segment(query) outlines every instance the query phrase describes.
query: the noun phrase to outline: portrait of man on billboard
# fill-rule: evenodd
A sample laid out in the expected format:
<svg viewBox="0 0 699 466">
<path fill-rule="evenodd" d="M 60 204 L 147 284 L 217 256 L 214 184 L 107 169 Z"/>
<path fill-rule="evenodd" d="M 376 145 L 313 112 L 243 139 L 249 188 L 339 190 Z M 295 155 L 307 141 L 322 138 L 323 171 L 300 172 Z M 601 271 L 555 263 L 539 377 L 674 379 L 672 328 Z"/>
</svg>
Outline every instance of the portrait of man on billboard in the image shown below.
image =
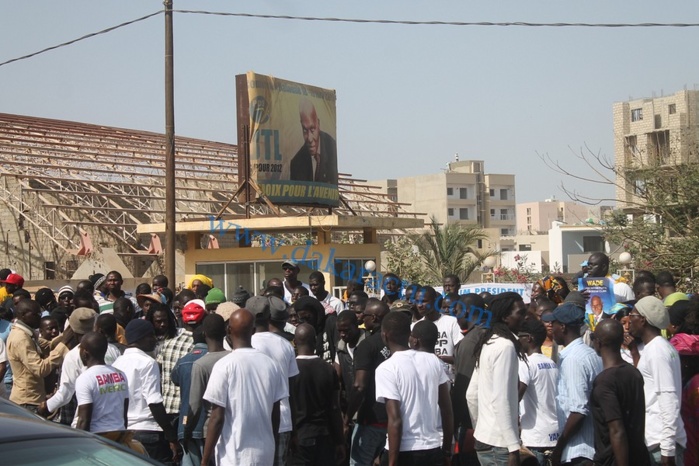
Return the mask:
<svg viewBox="0 0 699 466">
<path fill-rule="evenodd" d="M 327 183 L 337 185 L 338 181 L 336 141 L 331 135 L 321 130 L 321 122 L 317 115 L 315 107 L 308 99 L 301 99 L 299 106 L 299 113 L 304 143 L 290 162 L 290 179 L 294 181 L 310 181 Z"/>
</svg>

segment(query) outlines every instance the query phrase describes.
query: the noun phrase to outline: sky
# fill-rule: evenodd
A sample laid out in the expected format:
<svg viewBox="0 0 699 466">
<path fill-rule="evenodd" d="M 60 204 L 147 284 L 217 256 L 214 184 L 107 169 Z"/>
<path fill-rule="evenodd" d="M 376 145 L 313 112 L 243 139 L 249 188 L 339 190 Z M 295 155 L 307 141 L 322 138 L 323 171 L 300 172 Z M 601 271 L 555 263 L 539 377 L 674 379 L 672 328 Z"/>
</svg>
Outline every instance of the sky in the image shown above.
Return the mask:
<svg viewBox="0 0 699 466">
<path fill-rule="evenodd" d="M 394 178 L 440 172 L 457 152 L 460 159 L 485 160 L 485 172 L 515 174 L 518 203 L 554 198 L 568 200 L 561 186 L 591 197 L 613 198 L 613 187 L 563 177 L 546 166 L 540 158 L 546 155 L 578 175 L 591 176 L 591 170 L 577 157 L 582 151 L 613 158 L 612 104 L 618 101 L 671 94 L 684 88 L 699 89 L 699 62 L 696 58 L 699 28 L 572 28 L 423 26 L 294 21 L 175 13 L 175 133 L 184 136 L 236 144 L 235 75 L 251 71 L 331 89 L 337 92 L 337 137 L 339 170 L 361 179 Z M 159 16 L 0 68 L 0 112 L 75 121 L 164 133 L 164 16 Z M 699 23 L 699 1 L 656 2 L 643 0 L 620 2 L 501 1 L 321 0 L 255 2 L 174 0 L 174 9 L 278 15 L 423 21 L 498 22 Z M 162 0 L 36 0 L 29 2 L 0 0 L 0 62 L 30 53 L 161 10 Z"/>
</svg>

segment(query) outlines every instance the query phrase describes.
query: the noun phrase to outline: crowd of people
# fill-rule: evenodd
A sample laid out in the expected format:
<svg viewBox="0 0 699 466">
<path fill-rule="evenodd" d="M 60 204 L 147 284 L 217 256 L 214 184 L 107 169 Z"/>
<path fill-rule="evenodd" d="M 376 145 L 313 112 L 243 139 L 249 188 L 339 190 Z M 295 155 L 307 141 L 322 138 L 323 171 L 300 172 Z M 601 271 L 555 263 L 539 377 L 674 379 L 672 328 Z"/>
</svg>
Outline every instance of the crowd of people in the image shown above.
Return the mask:
<svg viewBox="0 0 699 466">
<path fill-rule="evenodd" d="M 183 289 L 173 293 L 164 275 L 138 286 L 132 296 L 124 292 L 120 272 L 94 275 L 73 287 L 26 292 L 23 277 L 5 268 L 0 274 L 0 395 L 50 420 L 101 435 L 167 465 L 435 465 L 699 465 L 699 297 L 679 292 L 672 274 L 637 271 L 632 282 L 609 274 L 609 257 L 594 252 L 579 277 L 609 277 L 616 303 L 606 309 L 562 277 L 549 276 L 533 284 L 529 303 L 517 292 L 462 294 L 458 276 L 446 275 L 442 289 L 405 283 L 394 273 L 385 274 L 379 295 L 368 296 L 364 283 L 350 281 L 340 300 L 327 290 L 323 273 L 311 272 L 308 285 L 299 280 L 299 264 L 285 260 L 277 277 L 253 295 L 241 287 L 229 298 L 205 275 L 195 275 Z"/>
</svg>

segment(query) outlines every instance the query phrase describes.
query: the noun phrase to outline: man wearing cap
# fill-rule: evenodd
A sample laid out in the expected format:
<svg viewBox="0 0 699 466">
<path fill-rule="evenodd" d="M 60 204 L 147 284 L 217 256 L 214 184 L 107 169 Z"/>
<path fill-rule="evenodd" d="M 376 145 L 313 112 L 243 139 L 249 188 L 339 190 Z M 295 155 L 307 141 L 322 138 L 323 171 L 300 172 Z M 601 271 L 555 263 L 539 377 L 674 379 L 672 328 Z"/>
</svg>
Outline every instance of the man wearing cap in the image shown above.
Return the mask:
<svg viewBox="0 0 699 466">
<path fill-rule="evenodd" d="M 72 287 L 68 285 L 59 288 L 57 293 L 58 299 L 58 303 L 59 307 L 64 309 L 66 314 L 70 314 L 74 309 L 73 300 L 75 293 Z"/>
<path fill-rule="evenodd" d="M 7 277 L 2 283 L 5 283 L 5 288 L 9 297 L 16 291 L 23 288 L 24 283 L 24 279 L 21 275 L 14 273 L 10 273 Z"/>
<path fill-rule="evenodd" d="M 62 407 L 60 420 L 62 424 L 76 426 L 77 420 L 74 416 L 76 412 L 77 406 L 74 396 L 76 379 L 84 372 L 85 367 L 80 357 L 80 342 L 85 334 L 93 331 L 97 315 L 93 309 L 82 307 L 75 310 L 68 319 L 69 326 L 74 334 L 74 340 L 77 344 L 66 355 L 62 365 L 59 387 L 56 393 L 45 402 L 41 404 L 38 410 L 39 415 L 47 416 Z M 104 359 L 107 364 L 112 364 L 120 355 L 119 351 L 114 345 L 109 345 Z"/>
<path fill-rule="evenodd" d="M 42 308 L 42 317 L 48 316 L 58 305 L 55 295 L 50 288 L 41 288 L 35 292 L 35 300 L 39 303 Z"/>
<path fill-rule="evenodd" d="M 291 305 L 292 301 L 292 295 L 296 287 L 302 286 L 309 290 L 310 294 L 310 286 L 302 282 L 297 278 L 300 271 L 298 264 L 292 260 L 285 260 L 282 265 L 284 276 L 283 286 L 284 290 L 284 300 Z"/>
<path fill-rule="evenodd" d="M 8 360 L 13 373 L 13 385 L 10 400 L 31 410 L 36 411 L 40 403 L 46 400 L 44 378 L 54 369 L 59 367 L 69 349 L 61 340 L 61 336 L 55 339 L 56 345 L 46 358 L 42 358 L 42 350 L 35 335 L 35 330 L 39 327 L 41 316 L 41 310 L 39 304 L 35 301 L 24 299 L 16 307 L 16 319 L 9 334 L 6 347 Z"/>
<path fill-rule="evenodd" d="M 212 288 L 207 294 L 205 300 L 206 310 L 211 313 L 215 311 L 218 306 L 222 303 L 226 301 L 226 298 L 223 291 L 218 288 Z"/>
<path fill-rule="evenodd" d="M 154 327 L 148 320 L 137 319 L 129 322 L 126 327 L 125 331 L 128 347 L 122 355 L 114 362 L 113 367 L 123 372 L 127 378 L 129 393 L 128 420 L 128 430 L 134 431 L 134 438 L 143 444 L 151 458 L 158 461 L 167 463 L 173 461 L 178 455 L 177 432 L 171 423 L 163 405 L 163 399 L 161 392 L 160 371 L 156 362 L 148 353 L 154 351 L 156 344 L 156 340 Z"/>
<path fill-rule="evenodd" d="M 184 451 L 182 462 L 182 466 L 200 466 L 203 447 L 201 439 L 203 438 L 204 418 L 195 423 L 192 430 L 192 436 L 196 436 L 197 441 L 191 442 L 184 442 L 185 427 L 189 424 L 188 414 L 190 409 L 189 401 L 190 397 L 191 377 L 193 364 L 207 354 L 208 349 L 204 332 L 204 324 L 202 320 L 202 324 L 193 331 L 194 346 L 190 352 L 178 360 L 171 373 L 172 382 L 180 389 L 180 397 L 181 401 L 180 405 L 178 423 L 178 439 L 181 443 Z"/>
<path fill-rule="evenodd" d="M 595 454 L 594 443 L 594 428 L 589 402 L 595 377 L 602 371 L 602 362 L 592 348 L 583 342 L 581 335 L 581 329 L 584 324 L 585 312 L 584 308 L 572 302 L 564 302 L 551 313 L 542 315 L 542 322 L 552 322 L 553 337 L 557 344 L 566 346 L 559 354 L 559 369 L 557 403 L 557 414 L 560 434 L 552 456 L 553 465 L 564 463 L 581 464 L 591 464 Z"/>
<path fill-rule="evenodd" d="M 269 325 L 272 312 L 276 317 L 287 312 L 287 306 L 285 302 L 275 296 L 254 296 L 247 301 L 246 307 L 255 317 L 255 332 L 252 336 L 252 347 L 267 355 L 279 364 L 279 368 L 285 378 L 289 380 L 299 374 L 294 348 L 290 342 L 283 337 L 269 331 Z M 286 464 L 286 457 L 293 427 L 291 416 L 291 406 L 288 395 L 280 401 L 280 420 L 278 442 L 276 446 L 274 465 L 278 466 Z"/>
<path fill-rule="evenodd" d="M 661 336 L 661 330 L 666 329 L 670 322 L 668 312 L 662 301 L 652 296 L 647 296 L 637 302 L 629 315 L 629 331 L 631 335 L 642 340 L 645 346 L 637 366 L 644 380 L 644 388 L 646 412 L 645 437 L 647 447 L 651 454 L 652 464 L 683 464 L 683 456 L 687 438 L 680 412 L 680 403 L 682 390 L 681 377 L 681 365 L 677 350 Z"/>
<path fill-rule="evenodd" d="M 200 325 L 207 313 L 205 307 L 205 303 L 199 299 L 195 299 L 190 301 L 182 308 L 182 317 L 184 329 L 179 335 L 165 341 L 163 346 L 157 357 L 157 362 L 162 368 L 162 393 L 166 412 L 174 419 L 179 413 L 180 405 L 180 388 L 173 383 L 171 377 L 171 373 L 178 361 L 192 350 L 194 345 L 193 334 L 194 329 Z"/>
</svg>

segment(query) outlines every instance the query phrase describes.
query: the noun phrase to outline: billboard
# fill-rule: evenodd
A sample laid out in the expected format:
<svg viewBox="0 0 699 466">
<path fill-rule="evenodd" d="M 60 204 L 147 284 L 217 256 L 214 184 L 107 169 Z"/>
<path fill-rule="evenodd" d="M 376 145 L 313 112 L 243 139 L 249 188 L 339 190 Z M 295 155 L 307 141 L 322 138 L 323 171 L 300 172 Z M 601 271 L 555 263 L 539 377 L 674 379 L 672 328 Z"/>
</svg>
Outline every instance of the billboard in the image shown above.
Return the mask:
<svg viewBox="0 0 699 466">
<path fill-rule="evenodd" d="M 239 148 L 243 146 L 238 174 L 242 184 L 246 179 L 254 182 L 272 203 L 313 205 L 334 207 L 339 205 L 336 134 L 336 95 L 335 91 L 249 72 L 236 78 Z"/>
</svg>

